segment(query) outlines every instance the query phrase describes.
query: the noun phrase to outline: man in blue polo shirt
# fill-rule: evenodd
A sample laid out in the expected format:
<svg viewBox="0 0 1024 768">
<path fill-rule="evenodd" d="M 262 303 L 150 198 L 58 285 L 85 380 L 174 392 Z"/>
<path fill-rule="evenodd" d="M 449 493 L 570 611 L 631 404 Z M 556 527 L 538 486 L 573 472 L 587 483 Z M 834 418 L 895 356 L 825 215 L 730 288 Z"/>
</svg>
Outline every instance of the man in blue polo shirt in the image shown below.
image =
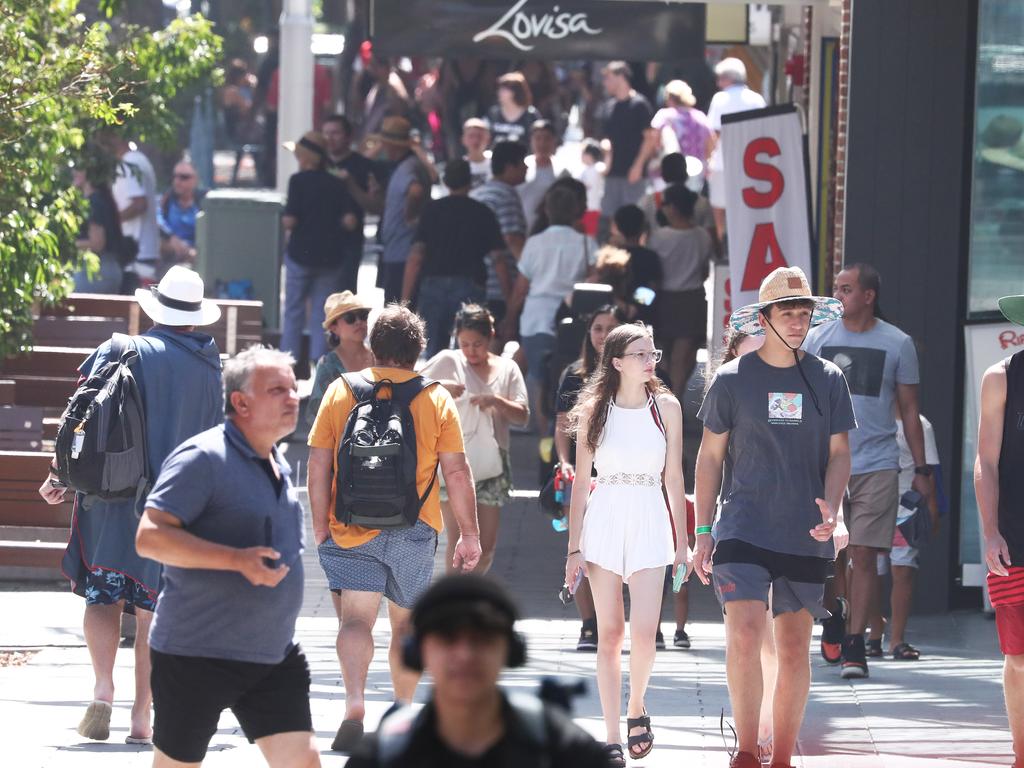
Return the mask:
<svg viewBox="0 0 1024 768">
<path fill-rule="evenodd" d="M 309 669 L 304 655 L 292 638 L 303 595 L 303 512 L 290 480 L 290 469 L 275 444 L 295 429 L 300 408 L 290 354 L 254 346 L 226 363 L 224 371 L 226 422 L 183 443 L 167 459 L 146 504 L 136 538 L 138 552 L 165 565 L 164 580 L 150 634 L 155 720 L 154 767 L 201 764 L 223 709 L 232 709 L 248 739 L 258 745 L 271 766 L 319 766 L 309 707 Z"/>
</svg>

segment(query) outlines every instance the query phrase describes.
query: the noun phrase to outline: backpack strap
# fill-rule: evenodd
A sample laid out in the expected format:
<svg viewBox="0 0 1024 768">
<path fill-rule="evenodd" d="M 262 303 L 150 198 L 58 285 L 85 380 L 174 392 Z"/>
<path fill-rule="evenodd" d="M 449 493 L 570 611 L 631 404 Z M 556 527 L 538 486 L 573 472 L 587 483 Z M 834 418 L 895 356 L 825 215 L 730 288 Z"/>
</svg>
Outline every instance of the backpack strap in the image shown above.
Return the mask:
<svg viewBox="0 0 1024 768">
<path fill-rule="evenodd" d="M 427 389 L 439 384 L 436 380 L 427 379 L 422 376 L 418 375 L 408 381 L 396 384 L 391 383 L 391 397 L 395 401 L 409 407 L 411 403 L 419 394 Z M 439 461 L 436 461 L 430 482 L 422 495 L 418 498 L 418 508 L 422 508 L 432 491 L 437 479 Z"/>
<path fill-rule="evenodd" d="M 137 355 L 137 349 L 131 336 L 124 334 L 115 332 L 112 336 L 110 343 L 109 361 L 115 361 L 130 364 Z M 130 355 L 129 359 L 125 360 L 125 355 Z"/>
<path fill-rule="evenodd" d="M 652 395 L 651 400 L 650 412 L 655 423 L 660 432 L 667 438 L 667 431 L 658 405 L 656 395 Z M 675 548 L 677 541 L 677 533 L 674 519 L 671 510 L 671 506 L 666 488 L 663 481 L 662 486 L 662 490 L 667 510 L 669 514 L 669 520 L 673 537 L 673 545 Z"/>
<path fill-rule="evenodd" d="M 359 373 L 342 373 L 341 377 L 352 393 L 358 404 L 373 399 L 375 387 L 373 382 L 371 382 Z"/>
<path fill-rule="evenodd" d="M 654 421 L 660 432 L 667 437 L 667 433 L 657 400 L 656 394 L 651 396 L 651 405 L 650 410 Z"/>
</svg>

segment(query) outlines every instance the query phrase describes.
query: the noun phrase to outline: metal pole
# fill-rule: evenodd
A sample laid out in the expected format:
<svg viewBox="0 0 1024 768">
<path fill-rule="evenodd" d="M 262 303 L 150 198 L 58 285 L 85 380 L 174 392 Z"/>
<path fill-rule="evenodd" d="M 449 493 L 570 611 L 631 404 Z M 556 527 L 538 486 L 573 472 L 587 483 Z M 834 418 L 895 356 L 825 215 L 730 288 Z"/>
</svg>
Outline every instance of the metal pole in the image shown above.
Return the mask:
<svg viewBox="0 0 1024 768">
<path fill-rule="evenodd" d="M 312 0 L 285 0 L 280 19 L 280 40 L 278 138 L 276 144 L 277 190 L 286 193 L 289 177 L 298 169 L 293 155 L 281 146 L 282 141 L 294 141 L 313 127 L 313 101 L 314 63 L 311 47 L 311 38 L 313 27 Z"/>
</svg>

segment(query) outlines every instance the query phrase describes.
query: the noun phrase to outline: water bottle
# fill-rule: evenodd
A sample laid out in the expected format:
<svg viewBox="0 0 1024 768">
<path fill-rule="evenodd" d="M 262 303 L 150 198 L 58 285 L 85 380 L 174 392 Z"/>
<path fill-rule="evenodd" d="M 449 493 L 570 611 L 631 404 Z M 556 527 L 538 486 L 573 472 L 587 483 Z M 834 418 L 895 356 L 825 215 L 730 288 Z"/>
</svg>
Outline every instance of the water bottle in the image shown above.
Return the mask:
<svg viewBox="0 0 1024 768">
<path fill-rule="evenodd" d="M 559 468 L 556 472 L 554 478 L 554 499 L 556 503 L 560 505 L 564 503 L 563 476 L 563 471 Z"/>
</svg>

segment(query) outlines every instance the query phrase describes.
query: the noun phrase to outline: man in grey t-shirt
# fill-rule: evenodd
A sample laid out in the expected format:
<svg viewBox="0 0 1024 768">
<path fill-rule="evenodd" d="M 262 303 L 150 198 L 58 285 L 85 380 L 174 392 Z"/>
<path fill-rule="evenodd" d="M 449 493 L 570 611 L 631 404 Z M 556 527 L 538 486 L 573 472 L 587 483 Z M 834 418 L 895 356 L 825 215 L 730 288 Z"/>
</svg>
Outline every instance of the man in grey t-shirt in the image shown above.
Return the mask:
<svg viewBox="0 0 1024 768">
<path fill-rule="evenodd" d="M 165 565 L 165 583 L 158 600 L 150 636 L 154 709 L 154 767 L 202 763 L 223 709 L 232 709 L 247 737 L 261 748 L 270 765 L 320 766 L 309 709 L 309 670 L 304 655 L 292 638 L 303 595 L 303 511 L 289 478 L 290 470 L 275 444 L 295 429 L 300 408 L 290 355 L 256 346 L 227 362 L 224 371 L 226 423 L 195 436 L 178 447 L 166 460 L 146 504 L 136 538 L 138 552 Z"/>
<path fill-rule="evenodd" d="M 811 682 L 807 658 L 814 618 L 828 616 L 821 604 L 825 579 L 837 545 L 844 533 L 837 516 L 851 468 L 847 432 L 857 427 L 845 378 L 833 364 L 799 351 L 810 325 L 839 315 L 838 301 L 812 296 L 804 272 L 795 268 L 779 268 L 765 279 L 759 292 L 759 302 L 734 312 L 730 322 L 735 332 L 765 336 L 763 347 L 722 366 L 713 380 L 698 416 L 705 423 L 695 471 L 696 529 L 695 571 L 705 584 L 712 582 L 725 614 L 729 690 L 739 749 L 730 764 L 732 768 L 759 768 L 757 730 L 763 695 L 774 695 L 773 764 L 789 766 Z M 760 655 L 770 592 L 779 665 L 779 684 L 774 693 L 763 691 Z M 711 524 L 719 491 L 722 503 L 715 544 L 711 539 Z M 728 482 L 722 486 L 724 466 Z"/>
<path fill-rule="evenodd" d="M 890 551 L 900 502 L 898 487 L 899 449 L 897 441 L 896 408 L 906 426 L 906 438 L 916 465 L 913 487 L 927 501 L 934 491 L 931 466 L 927 464 L 918 403 L 918 362 L 913 340 L 901 330 L 877 317 L 880 277 L 871 265 L 851 264 L 835 277 L 834 294 L 844 305 L 843 319 L 814 328 L 808 335 L 804 349 L 836 364 L 844 373 L 849 384 L 859 427 L 850 437 L 852 466 L 845 520 L 850 532 L 849 556 L 853 562 L 849 626 L 843 627 L 843 604 L 825 603 L 835 616 L 825 623 L 822 638 L 822 654 L 829 663 L 842 662 L 842 678 L 860 678 L 869 676 L 863 637 L 878 590 L 877 554 Z M 845 560 L 839 562 L 836 574 L 845 574 Z M 842 595 L 843 579 L 836 579 L 835 587 Z"/>
</svg>

